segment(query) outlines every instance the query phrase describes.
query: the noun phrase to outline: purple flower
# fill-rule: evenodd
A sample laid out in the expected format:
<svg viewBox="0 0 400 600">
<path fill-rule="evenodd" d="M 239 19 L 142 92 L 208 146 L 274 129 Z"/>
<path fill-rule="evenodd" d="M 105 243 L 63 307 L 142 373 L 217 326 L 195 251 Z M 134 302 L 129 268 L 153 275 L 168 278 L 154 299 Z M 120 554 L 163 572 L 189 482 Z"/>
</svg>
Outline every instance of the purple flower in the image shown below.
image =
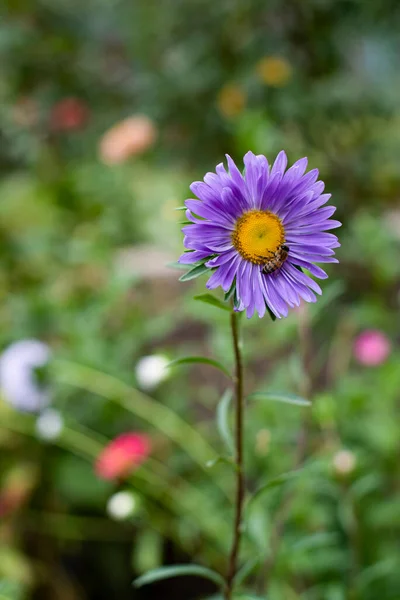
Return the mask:
<svg viewBox="0 0 400 600">
<path fill-rule="evenodd" d="M 188 251 L 181 256 L 180 263 L 196 266 L 203 264 L 214 271 L 207 283 L 209 290 L 221 286 L 228 297 L 233 296 L 236 310 L 245 310 L 249 319 L 256 310 L 261 318 L 268 309 L 277 317 L 287 316 L 289 307 L 299 306 L 301 298 L 308 302 L 316 302 L 315 292 L 321 294 L 320 286 L 303 269 L 321 280 L 328 275 L 314 262 L 326 263 L 339 262 L 333 257 L 335 248 L 340 245 L 336 236 L 325 231 L 341 226 L 340 222 L 330 219 L 336 209 L 332 206 L 324 207 L 331 194 L 323 194 L 324 183 L 318 180 L 317 168 L 305 174 L 307 158 L 300 159 L 286 171 L 287 159 L 285 152 L 281 151 L 271 168 L 265 156 L 248 152 L 244 158 L 245 170 L 243 175 L 228 155 L 229 173 L 221 163 L 216 168 L 216 173 L 207 173 L 203 182 L 193 182 L 191 190 L 199 200 L 190 199 L 186 201 L 186 216 L 192 223 L 181 230 L 185 233 L 184 244 Z"/>
</svg>

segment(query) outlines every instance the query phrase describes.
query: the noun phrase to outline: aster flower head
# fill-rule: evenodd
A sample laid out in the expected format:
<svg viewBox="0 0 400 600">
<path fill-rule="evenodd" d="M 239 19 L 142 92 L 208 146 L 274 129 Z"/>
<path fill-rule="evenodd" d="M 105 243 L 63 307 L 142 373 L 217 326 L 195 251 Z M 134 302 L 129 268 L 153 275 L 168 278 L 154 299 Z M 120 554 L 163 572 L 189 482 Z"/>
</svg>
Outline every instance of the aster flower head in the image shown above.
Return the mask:
<svg viewBox="0 0 400 600">
<path fill-rule="evenodd" d="M 324 207 L 331 195 L 323 193 L 325 184 L 318 180 L 318 170 L 314 169 L 305 174 L 308 159 L 302 158 L 286 171 L 287 157 L 282 150 L 271 167 L 265 156 L 248 152 L 244 158 L 245 171 L 241 173 L 232 159 L 227 155 L 228 171 L 221 162 L 216 168 L 216 173 L 207 173 L 203 182 L 194 182 L 190 189 L 198 198 L 185 201 L 187 218 L 191 223 L 183 228 L 186 251 L 180 258 L 180 263 L 195 266 L 202 265 L 213 272 L 207 283 L 209 290 L 221 286 L 226 293 L 226 299 L 233 297 L 236 311 L 245 311 L 249 319 L 256 311 L 262 318 L 267 310 L 277 317 L 287 316 L 289 307 L 297 307 L 302 299 L 308 302 L 316 302 L 315 293 L 321 294 L 320 286 L 303 269 L 313 276 L 324 280 L 328 275 L 314 263 L 337 263 L 333 249 L 340 245 L 336 236 L 325 231 L 341 226 L 340 222 L 330 219 L 337 208 L 330 206 Z"/>
</svg>

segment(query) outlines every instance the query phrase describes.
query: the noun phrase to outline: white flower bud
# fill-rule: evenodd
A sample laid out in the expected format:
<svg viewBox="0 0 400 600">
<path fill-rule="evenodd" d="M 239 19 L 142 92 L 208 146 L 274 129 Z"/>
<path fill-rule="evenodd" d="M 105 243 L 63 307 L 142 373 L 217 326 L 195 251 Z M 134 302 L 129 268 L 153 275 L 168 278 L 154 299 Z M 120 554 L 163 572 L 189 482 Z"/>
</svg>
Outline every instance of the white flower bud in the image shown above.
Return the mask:
<svg viewBox="0 0 400 600">
<path fill-rule="evenodd" d="M 169 374 L 169 369 L 166 367 L 169 362 L 167 357 L 163 355 L 149 355 L 141 358 L 136 365 L 136 376 L 139 387 L 145 390 L 151 390 L 157 387 L 163 380 L 167 378 Z"/>
<path fill-rule="evenodd" d="M 39 416 L 36 421 L 36 433 L 38 438 L 43 440 L 48 441 L 54 440 L 58 438 L 62 430 L 63 426 L 63 419 L 60 413 L 55 409 L 51 408 L 47 408 Z"/>
<path fill-rule="evenodd" d="M 333 465 L 336 472 L 340 475 L 347 475 L 351 473 L 354 469 L 356 465 L 356 456 L 352 451 L 343 449 L 339 451 L 334 455 L 333 460 Z"/>
<path fill-rule="evenodd" d="M 127 491 L 120 491 L 111 496 L 108 501 L 107 506 L 107 512 L 110 517 L 115 520 L 120 521 L 124 520 L 132 516 L 137 510 L 139 502 L 137 497 L 134 493 Z"/>
</svg>

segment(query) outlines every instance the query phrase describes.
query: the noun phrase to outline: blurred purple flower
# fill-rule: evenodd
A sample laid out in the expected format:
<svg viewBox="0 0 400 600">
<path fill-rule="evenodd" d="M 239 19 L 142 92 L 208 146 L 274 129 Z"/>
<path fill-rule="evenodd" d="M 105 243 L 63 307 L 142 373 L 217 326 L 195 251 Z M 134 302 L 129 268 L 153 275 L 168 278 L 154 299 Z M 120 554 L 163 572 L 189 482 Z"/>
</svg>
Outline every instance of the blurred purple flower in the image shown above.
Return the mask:
<svg viewBox="0 0 400 600">
<path fill-rule="evenodd" d="M 375 366 L 379 365 L 385 361 L 389 355 L 391 350 L 391 343 L 384 333 L 379 330 L 374 330 L 366 330 L 360 334 L 359 334 L 354 343 L 354 356 L 359 363 L 365 366 Z"/>
<path fill-rule="evenodd" d="M 50 348 L 45 344 L 37 340 L 32 339 L 30 340 L 23 340 L 13 343 L 7 347 L 0 357 L 0 388 L 5 400 L 11 404 L 15 409 L 30 412 L 37 412 L 49 404 L 50 398 L 47 387 L 39 383 L 35 370 L 46 365 L 50 357 Z"/>
<path fill-rule="evenodd" d="M 249 319 L 256 310 L 260 317 L 264 316 L 267 307 L 279 318 L 287 316 L 289 307 L 298 306 L 302 298 L 308 302 L 316 302 L 315 292 L 321 295 L 321 290 L 317 283 L 301 270 L 306 268 L 313 276 L 324 279 L 328 275 L 315 262 L 329 263 L 336 262 L 333 248 L 340 246 L 336 236 L 324 231 L 341 226 L 340 222 L 330 219 L 336 209 L 332 206 L 321 208 L 330 198 L 330 194 L 322 194 L 325 185 L 318 178 L 318 170 L 314 169 L 305 175 L 307 158 L 301 159 L 285 172 L 287 164 L 286 154 L 281 151 L 271 168 L 265 156 L 249 152 L 244 156 L 245 174 L 241 173 L 231 158 L 227 156 L 229 172 L 220 163 L 216 168 L 216 173 L 207 173 L 203 182 L 194 182 L 190 189 L 200 200 L 186 200 L 187 218 L 193 222 L 182 229 L 185 235 L 184 244 L 188 251 L 179 258 L 181 263 L 194 265 L 202 263 L 214 271 L 207 284 L 209 290 L 221 286 L 226 293 L 235 285 L 236 293 L 235 308 L 240 311 L 246 310 Z"/>
</svg>

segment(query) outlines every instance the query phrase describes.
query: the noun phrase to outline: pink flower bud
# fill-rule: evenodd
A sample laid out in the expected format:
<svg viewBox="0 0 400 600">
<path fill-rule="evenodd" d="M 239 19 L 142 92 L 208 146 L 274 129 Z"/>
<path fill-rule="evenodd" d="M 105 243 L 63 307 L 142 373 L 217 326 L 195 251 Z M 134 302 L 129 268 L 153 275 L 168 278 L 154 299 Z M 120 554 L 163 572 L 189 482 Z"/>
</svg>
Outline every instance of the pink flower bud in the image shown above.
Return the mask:
<svg viewBox="0 0 400 600">
<path fill-rule="evenodd" d="M 95 469 L 96 473 L 100 478 L 109 480 L 126 477 L 144 462 L 149 455 L 151 446 L 149 437 L 145 434 L 133 433 L 125 433 L 112 440 L 102 451 L 96 460 Z"/>
<path fill-rule="evenodd" d="M 374 330 L 366 330 L 360 334 L 359 334 L 354 343 L 354 356 L 359 363 L 366 366 L 375 366 L 379 365 L 385 361 L 389 355 L 391 350 L 391 343 L 384 333 L 378 330 Z"/>
</svg>

